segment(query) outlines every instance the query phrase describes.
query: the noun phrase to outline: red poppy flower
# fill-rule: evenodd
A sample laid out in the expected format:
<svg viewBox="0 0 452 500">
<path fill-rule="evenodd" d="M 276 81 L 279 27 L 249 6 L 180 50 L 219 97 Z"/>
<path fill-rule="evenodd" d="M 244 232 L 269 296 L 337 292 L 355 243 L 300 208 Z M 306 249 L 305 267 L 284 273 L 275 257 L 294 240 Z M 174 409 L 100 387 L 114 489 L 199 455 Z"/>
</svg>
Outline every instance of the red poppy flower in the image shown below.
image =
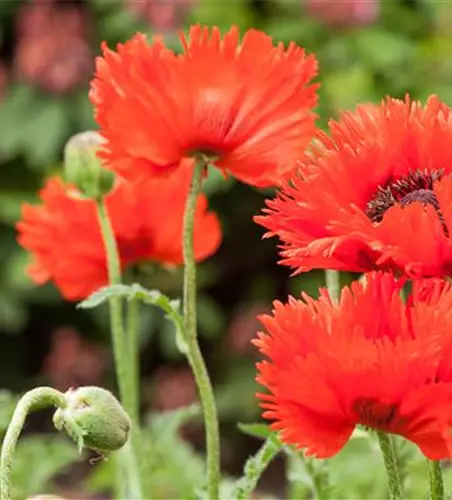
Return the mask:
<svg viewBox="0 0 452 500">
<path fill-rule="evenodd" d="M 401 284 L 391 274 L 373 273 L 366 276 L 366 282 L 356 282 L 343 290 L 339 303 L 333 303 L 324 289 L 317 301 L 303 295 L 303 301 L 290 298 L 286 305 L 275 301 L 273 315 L 260 318 L 267 332 L 261 332 L 254 342 L 269 359 L 258 364 L 258 380 L 271 394 L 260 394 L 265 410 L 264 417 L 273 421 L 272 427 L 281 432 L 282 440 L 320 458 L 335 456 L 347 442 L 357 424 L 402 436 L 415 443 L 428 458 L 437 460 L 452 456 L 452 437 L 450 430 L 452 423 L 452 288 L 450 284 L 430 296 L 430 300 L 421 300 L 415 282 L 412 303 L 406 306 L 400 296 Z"/>
<path fill-rule="evenodd" d="M 66 185 L 60 179 L 54 178 L 49 180 L 40 195 L 43 204 L 39 206 L 24 205 L 22 219 L 17 226 L 19 243 L 34 255 L 34 263 L 29 269 L 29 274 L 35 282 L 40 284 L 52 279 L 66 299 L 75 300 L 84 298 L 100 287 L 108 284 L 106 259 L 94 201 L 81 198 L 77 191 Z M 119 183 L 106 198 L 107 207 L 118 245 L 122 269 L 142 261 L 150 261 L 164 265 L 178 265 L 183 263 L 181 240 L 184 208 L 190 181 L 190 169 L 183 168 L 177 173 L 164 180 L 150 179 L 127 183 Z M 200 195 L 196 213 L 194 243 L 196 261 L 201 261 L 214 253 L 221 242 L 221 229 L 216 215 L 207 211 L 207 199 Z"/>
<path fill-rule="evenodd" d="M 344 113 L 339 121 L 330 123 L 331 138 L 321 132 L 315 149 L 304 156 L 300 164 L 300 175 L 284 188 L 279 196 L 268 203 L 267 215 L 255 219 L 269 230 L 268 235 L 278 235 L 283 243 L 282 262 L 303 272 L 315 268 L 327 268 L 360 272 L 381 268 L 385 268 L 414 277 L 452 275 L 452 147 L 452 110 L 433 95 L 424 107 L 418 102 L 403 101 L 389 98 L 379 106 L 367 105 L 359 106 L 355 112 Z"/>
<path fill-rule="evenodd" d="M 148 175 L 165 174 L 178 167 L 182 158 L 199 153 L 207 154 L 215 165 L 246 183 L 257 186 L 277 185 L 294 168 L 296 160 L 308 145 L 314 132 L 315 115 L 311 112 L 316 103 L 316 86 L 307 84 L 317 73 L 317 61 L 313 55 L 307 56 L 304 50 L 291 43 L 286 50 L 282 44 L 273 46 L 271 37 L 257 30 L 247 30 L 240 44 L 238 28 L 234 27 L 221 38 L 218 28 L 209 29 L 197 25 L 191 27 L 188 38 L 181 34 L 183 53 L 177 56 L 156 37 L 149 46 L 144 35 L 139 34 L 113 52 L 103 45 L 103 57 L 97 58 L 97 68 L 90 95 L 95 108 L 97 121 L 107 142 L 102 156 L 106 161 L 106 166 L 126 178 Z"/>
</svg>

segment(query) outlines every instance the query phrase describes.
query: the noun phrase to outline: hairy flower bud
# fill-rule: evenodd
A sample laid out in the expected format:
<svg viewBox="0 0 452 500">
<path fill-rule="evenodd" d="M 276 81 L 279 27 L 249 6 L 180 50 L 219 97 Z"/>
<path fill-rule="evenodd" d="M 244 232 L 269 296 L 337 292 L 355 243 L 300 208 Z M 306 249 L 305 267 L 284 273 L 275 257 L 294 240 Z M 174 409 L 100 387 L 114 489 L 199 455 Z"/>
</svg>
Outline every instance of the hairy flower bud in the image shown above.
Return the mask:
<svg viewBox="0 0 452 500">
<path fill-rule="evenodd" d="M 101 161 L 97 156 L 97 152 L 103 141 L 103 139 L 97 131 L 88 131 L 74 135 L 67 143 L 64 152 L 64 164 L 65 174 L 67 181 L 75 185 L 85 197 L 96 199 L 107 193 L 112 189 L 114 182 L 114 174 L 101 166 Z"/>
<path fill-rule="evenodd" d="M 103 455 L 121 448 L 127 441 L 131 425 L 130 419 L 116 398 L 107 390 L 97 387 L 83 387 L 76 389 L 69 389 L 65 394 L 67 402 L 67 406 L 56 411 L 53 418 L 54 425 L 59 430 L 65 430 L 72 439 L 76 442 L 80 449 L 89 448 Z"/>
</svg>

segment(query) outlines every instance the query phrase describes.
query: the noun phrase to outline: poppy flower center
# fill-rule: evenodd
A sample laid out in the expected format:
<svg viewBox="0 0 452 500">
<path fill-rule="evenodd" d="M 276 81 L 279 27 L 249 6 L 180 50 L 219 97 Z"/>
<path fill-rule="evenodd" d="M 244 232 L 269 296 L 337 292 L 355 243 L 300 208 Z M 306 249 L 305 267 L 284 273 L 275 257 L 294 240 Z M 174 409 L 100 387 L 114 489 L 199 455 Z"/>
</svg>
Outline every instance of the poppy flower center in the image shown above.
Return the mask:
<svg viewBox="0 0 452 500">
<path fill-rule="evenodd" d="M 430 205 L 434 208 L 443 227 L 445 234 L 450 235 L 444 219 L 437 196 L 433 189 L 435 181 L 440 180 L 444 174 L 442 170 L 425 171 L 417 170 L 406 175 L 399 179 L 384 186 L 379 186 L 373 198 L 367 203 L 366 214 L 373 223 L 381 222 L 386 211 L 391 207 L 398 204 L 404 207 L 409 205 L 414 202 L 419 202 L 425 205 Z"/>
<path fill-rule="evenodd" d="M 150 240 L 146 238 L 144 234 L 138 234 L 136 238 L 133 239 L 117 238 L 118 252 L 121 260 L 124 264 L 128 265 L 134 262 L 140 261 L 148 256 L 151 250 Z"/>
<path fill-rule="evenodd" d="M 364 426 L 376 429 L 381 429 L 386 430 L 390 427 L 397 415 L 397 405 L 383 403 L 376 400 L 365 398 L 360 398 L 355 401 L 353 405 L 353 409 L 358 419 L 358 423 Z"/>
</svg>

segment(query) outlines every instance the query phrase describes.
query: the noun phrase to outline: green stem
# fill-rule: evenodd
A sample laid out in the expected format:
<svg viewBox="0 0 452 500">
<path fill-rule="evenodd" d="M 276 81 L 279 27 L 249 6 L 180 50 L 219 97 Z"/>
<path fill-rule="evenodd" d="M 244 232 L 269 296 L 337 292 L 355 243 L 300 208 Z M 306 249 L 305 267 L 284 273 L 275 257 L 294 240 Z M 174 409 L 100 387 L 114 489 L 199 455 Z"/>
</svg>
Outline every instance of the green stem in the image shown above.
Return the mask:
<svg viewBox="0 0 452 500">
<path fill-rule="evenodd" d="M 28 392 L 21 398 L 16 407 L 2 444 L 0 464 L 0 498 L 3 500 L 11 500 L 12 482 L 12 459 L 17 442 L 27 416 L 30 412 L 49 407 L 65 408 L 66 404 L 66 400 L 64 394 L 56 390 L 49 387 L 39 387 Z"/>
<path fill-rule="evenodd" d="M 327 269 L 325 271 L 325 276 L 326 286 L 329 293 L 331 299 L 335 301 L 339 301 L 341 290 L 340 277 L 340 273 L 341 272 Z"/>
<path fill-rule="evenodd" d="M 264 443 L 255 455 L 250 457 L 245 464 L 243 477 L 237 482 L 233 498 L 237 500 L 247 500 L 250 496 L 256 487 L 259 479 L 269 464 L 282 448 L 277 440 L 274 436 L 270 436 Z"/>
<path fill-rule="evenodd" d="M 428 460 L 429 468 L 429 474 L 430 484 L 431 500 L 444 500 L 444 488 L 442 471 L 440 461 L 432 461 Z"/>
<path fill-rule="evenodd" d="M 139 355 L 139 341 L 138 337 L 139 319 L 139 303 L 137 299 L 132 298 L 127 301 L 127 330 L 128 364 L 128 368 L 131 372 L 130 381 L 133 401 L 131 401 L 131 405 L 137 413 L 134 418 L 137 422 L 139 419 L 139 382 L 140 378 Z"/>
<path fill-rule="evenodd" d="M 402 492 L 396 458 L 394 450 L 394 445 L 389 435 L 379 430 L 377 434 L 380 446 L 383 456 L 384 463 L 387 474 L 389 495 L 391 500 L 399 500 L 402 496 Z"/>
<path fill-rule="evenodd" d="M 287 494 L 289 500 L 300 500 L 310 498 L 311 494 L 310 488 L 308 488 L 305 484 L 301 482 L 296 479 L 298 475 L 298 469 L 305 466 L 304 460 L 300 454 L 290 450 L 287 456 L 286 469 L 286 474 L 288 482 L 288 496 Z"/>
<path fill-rule="evenodd" d="M 209 500 L 218 500 L 219 494 L 220 464 L 219 427 L 216 407 L 213 390 L 207 369 L 199 347 L 197 335 L 196 277 L 196 266 L 193 243 L 195 214 L 198 196 L 201 191 L 202 177 L 207 163 L 203 160 L 197 160 L 186 204 L 183 226 L 184 284 L 183 302 L 184 324 L 184 333 L 186 338 L 188 351 L 187 356 L 192 369 L 198 389 L 203 410 L 205 426 L 207 455 L 207 466 L 208 496 Z"/>
<path fill-rule="evenodd" d="M 132 422 L 131 443 L 131 449 L 121 450 L 127 470 L 127 482 L 128 486 L 126 490 L 134 498 L 142 498 L 142 492 L 139 468 L 141 461 L 141 440 L 140 435 L 137 388 L 138 382 L 135 378 L 136 373 L 134 369 L 136 362 L 130 363 L 130 352 L 129 343 L 125 336 L 122 305 L 124 304 L 121 297 L 111 297 L 109 300 L 111 329 L 117 379 L 121 401 Z M 121 269 L 118 249 L 104 199 L 98 199 L 97 204 L 97 213 L 106 254 L 109 284 L 121 284 Z"/>
</svg>

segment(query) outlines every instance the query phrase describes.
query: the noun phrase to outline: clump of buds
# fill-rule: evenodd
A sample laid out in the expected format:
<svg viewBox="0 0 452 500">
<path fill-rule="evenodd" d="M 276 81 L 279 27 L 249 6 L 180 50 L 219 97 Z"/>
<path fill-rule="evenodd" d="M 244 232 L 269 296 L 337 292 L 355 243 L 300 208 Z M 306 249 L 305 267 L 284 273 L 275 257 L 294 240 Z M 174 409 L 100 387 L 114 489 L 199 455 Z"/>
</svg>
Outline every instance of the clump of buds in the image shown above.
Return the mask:
<svg viewBox="0 0 452 500">
<path fill-rule="evenodd" d="M 77 444 L 80 450 L 87 448 L 104 455 L 122 448 L 128 440 L 131 427 L 131 421 L 119 402 L 108 390 L 93 386 L 74 389 L 69 389 L 65 394 L 67 402 L 66 406 L 57 410 L 54 415 L 53 420 L 55 426 L 58 430 L 66 432 Z"/>
<path fill-rule="evenodd" d="M 67 142 L 64 152 L 64 165 L 66 180 L 76 186 L 82 194 L 91 199 L 97 199 L 111 190 L 114 184 L 114 174 L 110 171 L 102 167 L 101 162 L 97 155 L 99 149 L 103 142 L 103 139 L 99 133 L 95 131 L 87 131 L 75 135 Z"/>
</svg>

